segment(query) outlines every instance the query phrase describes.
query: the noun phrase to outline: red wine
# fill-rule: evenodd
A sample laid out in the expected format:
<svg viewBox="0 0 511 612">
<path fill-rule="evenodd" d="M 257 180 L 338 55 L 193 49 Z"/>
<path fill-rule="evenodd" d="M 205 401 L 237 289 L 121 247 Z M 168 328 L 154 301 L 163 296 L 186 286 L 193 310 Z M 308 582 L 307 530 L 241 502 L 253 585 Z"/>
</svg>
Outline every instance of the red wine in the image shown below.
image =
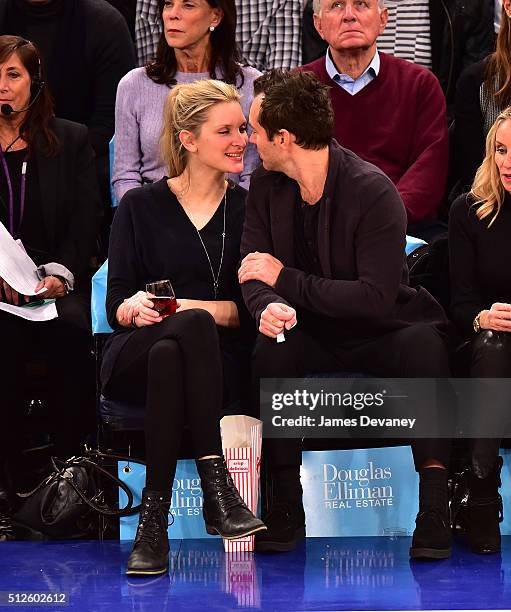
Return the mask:
<svg viewBox="0 0 511 612">
<path fill-rule="evenodd" d="M 176 312 L 177 306 L 177 301 L 175 297 L 150 297 L 151 301 L 153 302 L 154 308 L 163 318 L 172 315 Z"/>
</svg>

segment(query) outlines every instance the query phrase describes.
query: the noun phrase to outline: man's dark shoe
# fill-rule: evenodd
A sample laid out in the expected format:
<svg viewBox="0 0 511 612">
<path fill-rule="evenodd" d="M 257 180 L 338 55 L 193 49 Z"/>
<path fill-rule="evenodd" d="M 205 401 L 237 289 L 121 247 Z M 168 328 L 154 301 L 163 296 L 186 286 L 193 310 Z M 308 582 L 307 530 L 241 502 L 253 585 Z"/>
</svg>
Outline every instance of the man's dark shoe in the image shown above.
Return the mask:
<svg viewBox="0 0 511 612">
<path fill-rule="evenodd" d="M 305 525 L 305 517 L 303 506 L 300 502 L 293 504 L 281 502 L 276 502 L 264 520 L 268 530 L 255 535 L 255 550 L 258 552 L 287 552 L 293 550 L 300 541 L 304 539 L 306 534 Z"/>
<path fill-rule="evenodd" d="M 500 475 L 503 459 L 499 457 L 495 467 L 483 478 L 478 477 L 472 468 L 469 473 L 468 524 L 468 539 L 471 550 L 478 554 L 489 554 L 501 552 L 501 536 L 499 523 L 502 521 L 503 515 L 502 499 L 498 491 L 501 484 Z"/>
<path fill-rule="evenodd" d="M 416 519 L 416 527 L 413 534 L 412 545 L 410 549 L 410 557 L 416 559 L 442 559 L 449 558 L 451 554 L 451 547 L 452 543 L 450 526 L 446 521 L 446 515 L 435 510 L 427 510 L 429 511 L 419 512 Z"/>
<path fill-rule="evenodd" d="M 132 551 L 128 560 L 126 574 L 144 576 L 162 574 L 168 572 L 168 559 L 169 547 L 167 530 L 168 526 L 168 516 L 170 504 L 170 492 L 160 492 L 144 489 L 143 494 L 138 527 Z"/>
<path fill-rule="evenodd" d="M 247 536 L 266 529 L 265 524 L 252 513 L 241 497 L 228 470 L 223 456 L 209 459 L 197 460 L 196 463 L 201 482 L 203 493 L 203 515 L 206 526 L 206 531 L 211 535 L 220 535 L 225 539 L 235 539 Z"/>
<path fill-rule="evenodd" d="M 410 557 L 414 559 L 444 559 L 450 557 L 451 553 L 452 540 L 448 509 L 447 471 L 439 468 L 427 468 L 420 471 L 419 498 L 419 512 L 416 519 L 416 527 L 414 531 L 410 553 Z"/>
</svg>

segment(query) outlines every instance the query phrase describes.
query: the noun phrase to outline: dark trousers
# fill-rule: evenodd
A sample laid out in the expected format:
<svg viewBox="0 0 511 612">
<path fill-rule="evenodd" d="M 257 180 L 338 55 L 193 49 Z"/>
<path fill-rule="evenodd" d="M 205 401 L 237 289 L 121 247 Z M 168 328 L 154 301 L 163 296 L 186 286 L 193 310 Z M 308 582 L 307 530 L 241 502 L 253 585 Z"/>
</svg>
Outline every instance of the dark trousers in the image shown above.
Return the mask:
<svg viewBox="0 0 511 612">
<path fill-rule="evenodd" d="M 484 330 L 477 334 L 470 342 L 471 359 L 470 364 L 470 377 L 475 378 L 511 378 L 511 334 L 504 332 L 497 332 L 489 330 Z M 501 438 L 485 439 L 472 439 L 471 458 L 472 466 L 478 477 L 486 477 L 495 465 L 499 450 Z M 502 422 L 503 416 L 499 410 L 492 411 L 492 405 L 491 398 L 486 397 L 481 400 L 482 410 L 473 415 L 473 419 L 484 419 L 487 427 L 489 421 L 496 421 L 492 426 L 495 431 L 505 431 L 508 423 Z"/>
<path fill-rule="evenodd" d="M 381 377 L 412 378 L 448 378 L 450 374 L 448 354 L 444 340 L 434 327 L 423 324 L 418 324 L 387 333 L 377 338 L 343 345 L 330 346 L 328 342 L 319 342 L 312 334 L 297 327 L 285 334 L 286 342 L 277 344 L 275 340 L 259 334 L 253 355 L 253 393 L 258 403 L 260 378 L 302 377 L 306 374 L 346 370 L 362 372 Z M 297 439 L 267 439 L 264 444 L 264 456 L 270 469 L 287 465 L 299 465 L 301 461 L 301 441 Z M 412 444 L 415 466 L 418 470 L 427 459 L 435 459 L 447 466 L 450 452 L 450 439 L 417 439 Z"/>
<path fill-rule="evenodd" d="M 0 370 L 0 383 L 2 390 L 2 399 L 0 403 L 2 409 L 3 423 L 0 429 L 0 454 L 7 453 L 17 448 L 20 434 L 19 428 L 23 426 L 22 418 L 24 410 L 23 401 L 32 395 L 31 365 L 40 361 L 44 368 L 43 388 L 52 410 L 52 422 L 47 424 L 57 435 L 57 454 L 81 451 L 78 444 L 85 434 L 95 430 L 95 409 L 94 362 L 91 354 L 92 338 L 90 327 L 90 299 L 88 295 L 75 293 L 58 300 L 57 304 L 58 318 L 44 322 L 34 322 L 0 311 L 0 335 L 3 343 L 4 353 Z"/>
<path fill-rule="evenodd" d="M 170 489 L 173 481 L 182 434 L 185 423 L 190 429 L 196 458 L 209 455 L 222 455 L 219 423 L 222 406 L 222 361 L 216 325 L 212 316 L 204 310 L 192 309 L 168 317 L 160 323 L 133 331 L 117 358 L 112 375 L 105 390 L 110 397 L 121 400 L 145 402 L 147 411 L 145 428 L 147 468 L 146 485 L 149 489 L 161 491 Z"/>
</svg>

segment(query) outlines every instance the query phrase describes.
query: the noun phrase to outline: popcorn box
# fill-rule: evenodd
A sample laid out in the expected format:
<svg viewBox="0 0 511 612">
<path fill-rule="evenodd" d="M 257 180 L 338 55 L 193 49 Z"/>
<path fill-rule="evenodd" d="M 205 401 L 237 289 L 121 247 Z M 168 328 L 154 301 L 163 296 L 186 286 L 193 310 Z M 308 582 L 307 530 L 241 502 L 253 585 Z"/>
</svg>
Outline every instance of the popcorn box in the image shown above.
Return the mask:
<svg viewBox="0 0 511 612">
<path fill-rule="evenodd" d="M 241 496 L 254 515 L 257 511 L 259 492 L 261 454 L 262 436 L 262 422 L 255 418 L 242 415 L 234 415 L 221 418 L 221 429 L 223 450 L 228 470 Z M 250 552 L 254 550 L 254 535 L 234 540 L 224 540 L 224 552 Z"/>
<path fill-rule="evenodd" d="M 225 556 L 225 576 L 223 589 L 227 593 L 234 595 L 239 607 L 259 609 L 261 607 L 260 586 L 258 580 L 257 569 L 255 559 L 253 554 L 244 552 L 237 553 L 233 553 Z"/>
</svg>

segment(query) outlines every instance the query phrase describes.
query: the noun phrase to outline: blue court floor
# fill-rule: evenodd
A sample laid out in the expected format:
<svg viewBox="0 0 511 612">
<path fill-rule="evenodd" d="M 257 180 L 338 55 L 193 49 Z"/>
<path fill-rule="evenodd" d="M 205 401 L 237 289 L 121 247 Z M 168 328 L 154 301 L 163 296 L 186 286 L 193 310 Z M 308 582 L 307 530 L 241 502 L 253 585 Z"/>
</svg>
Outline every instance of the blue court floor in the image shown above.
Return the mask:
<svg viewBox="0 0 511 612">
<path fill-rule="evenodd" d="M 165 610 L 181 611 L 274 610 L 278 611 L 333 610 L 511 609 L 511 536 L 504 538 L 502 554 L 484 557 L 472 555 L 458 542 L 451 559 L 438 562 L 410 562 L 407 554 L 411 538 L 311 538 L 298 550 L 287 554 L 265 555 L 244 553 L 237 556 L 225 554 L 220 540 L 171 540 L 172 556 L 169 575 L 150 579 L 128 579 L 123 573 L 131 543 L 113 541 L 47 542 L 0 542 L 0 596 L 4 602 L 8 592 L 66 592 L 69 598 L 68 606 L 0 606 L 0 610 L 16 609 L 31 610 L 138 611 L 157 612 Z"/>
</svg>

